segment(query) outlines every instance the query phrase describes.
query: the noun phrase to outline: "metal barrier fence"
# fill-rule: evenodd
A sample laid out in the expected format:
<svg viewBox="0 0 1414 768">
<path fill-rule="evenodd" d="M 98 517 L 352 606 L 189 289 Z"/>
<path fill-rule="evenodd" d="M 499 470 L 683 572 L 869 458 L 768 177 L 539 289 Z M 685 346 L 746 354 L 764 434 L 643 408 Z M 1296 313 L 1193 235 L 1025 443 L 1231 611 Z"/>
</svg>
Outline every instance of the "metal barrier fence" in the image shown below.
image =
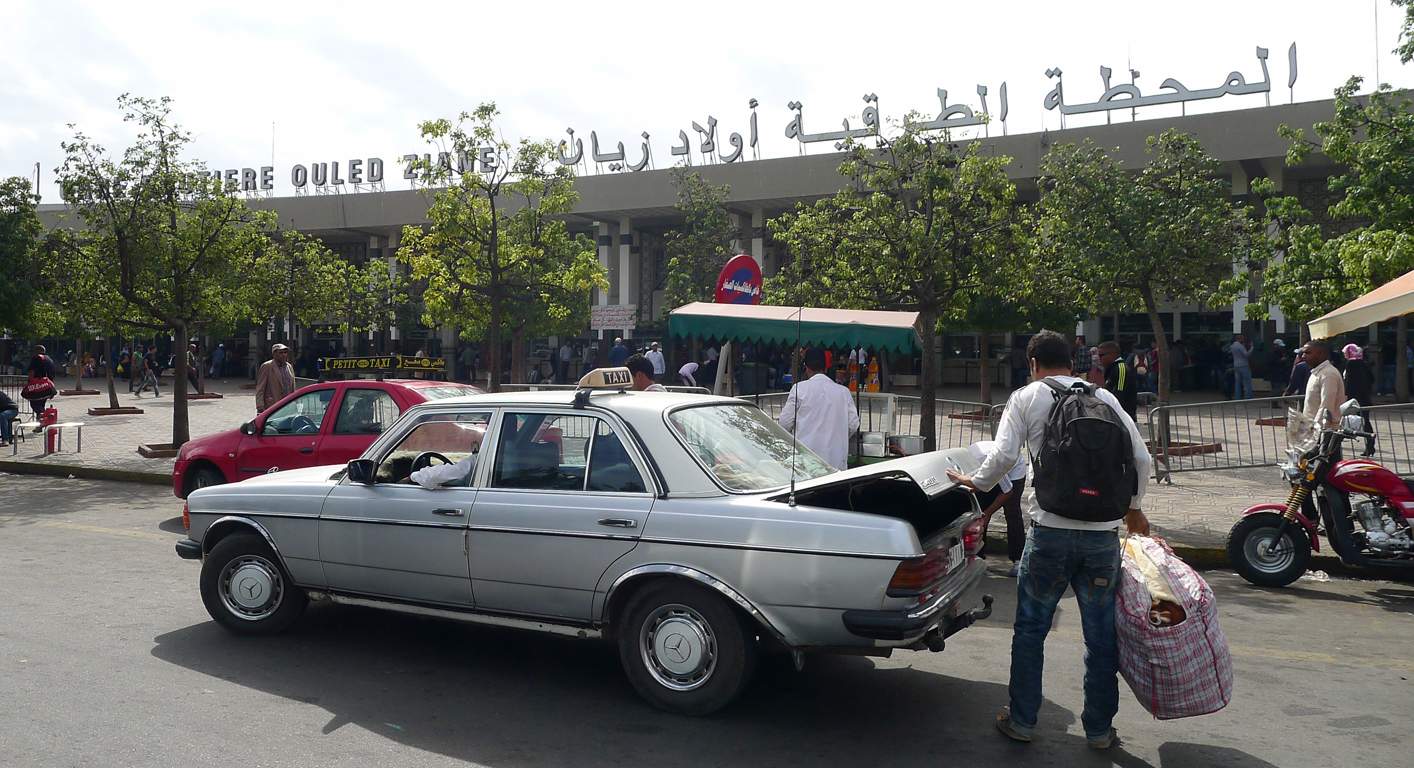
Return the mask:
<svg viewBox="0 0 1414 768">
<path fill-rule="evenodd" d="M 1300 397 L 1279 397 L 1155 406 L 1149 409 L 1146 440 L 1154 460 L 1154 478 L 1161 481 L 1176 472 L 1273 466 L 1281 459 L 1286 446 L 1285 417 L 1289 407 L 1300 407 Z"/>
<path fill-rule="evenodd" d="M 1301 397 L 1281 397 L 1244 400 L 1158 406 L 1149 411 L 1147 440 L 1155 460 L 1155 480 L 1164 480 L 1174 472 L 1274 466 L 1284 459 L 1287 445 L 1286 416 L 1289 408 L 1301 409 Z M 1414 473 L 1414 455 L 1410 451 L 1414 430 L 1414 404 L 1394 404 L 1359 409 L 1376 435 L 1374 458 L 1397 473 Z M 1357 440 L 1346 443 L 1345 454 L 1351 456 L 1365 449 L 1365 441 Z"/>
</svg>

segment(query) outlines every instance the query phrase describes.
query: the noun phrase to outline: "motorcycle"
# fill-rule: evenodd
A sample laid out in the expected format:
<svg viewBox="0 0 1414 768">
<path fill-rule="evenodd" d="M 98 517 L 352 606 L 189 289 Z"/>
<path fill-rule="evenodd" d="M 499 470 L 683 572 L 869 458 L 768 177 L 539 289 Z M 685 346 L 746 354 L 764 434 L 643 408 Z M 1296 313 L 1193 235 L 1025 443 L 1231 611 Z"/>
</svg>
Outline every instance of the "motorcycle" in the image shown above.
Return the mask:
<svg viewBox="0 0 1414 768">
<path fill-rule="evenodd" d="M 1307 569 L 1313 551 L 1320 552 L 1320 533 L 1324 533 L 1332 549 L 1345 564 L 1371 568 L 1407 568 L 1414 565 L 1414 484 L 1369 458 L 1341 459 L 1341 445 L 1346 440 L 1371 439 L 1375 436 L 1363 431 L 1357 402 L 1352 399 L 1341 405 L 1339 427 L 1329 429 L 1291 409 L 1287 419 L 1287 460 L 1278 465 L 1283 477 L 1292 487 L 1285 504 L 1264 503 L 1249 507 L 1228 535 L 1227 553 L 1234 570 L 1249 582 L 1261 586 L 1286 586 L 1296 581 Z"/>
</svg>

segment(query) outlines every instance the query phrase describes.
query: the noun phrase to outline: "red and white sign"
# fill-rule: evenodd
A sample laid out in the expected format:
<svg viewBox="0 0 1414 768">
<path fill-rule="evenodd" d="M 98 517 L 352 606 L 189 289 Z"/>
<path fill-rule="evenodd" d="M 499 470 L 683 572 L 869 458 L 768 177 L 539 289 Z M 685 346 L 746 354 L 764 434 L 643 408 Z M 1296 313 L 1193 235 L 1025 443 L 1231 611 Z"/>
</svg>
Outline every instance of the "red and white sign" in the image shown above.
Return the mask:
<svg viewBox="0 0 1414 768">
<path fill-rule="evenodd" d="M 762 277 L 759 265 L 751 255 L 742 253 L 731 258 L 722 269 L 717 280 L 715 303 L 752 304 L 760 304 L 762 295 Z"/>
</svg>

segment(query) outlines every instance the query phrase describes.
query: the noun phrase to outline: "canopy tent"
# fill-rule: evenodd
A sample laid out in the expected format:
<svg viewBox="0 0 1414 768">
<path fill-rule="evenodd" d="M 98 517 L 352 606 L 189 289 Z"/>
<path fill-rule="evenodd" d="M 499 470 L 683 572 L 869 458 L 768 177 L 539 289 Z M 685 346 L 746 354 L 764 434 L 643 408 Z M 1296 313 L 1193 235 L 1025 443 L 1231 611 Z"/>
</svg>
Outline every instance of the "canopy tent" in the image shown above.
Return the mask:
<svg viewBox="0 0 1414 768">
<path fill-rule="evenodd" d="M 1308 323 L 1311 338 L 1329 338 L 1368 326 L 1374 323 L 1386 321 L 1414 312 L 1414 270 Z"/>
<path fill-rule="evenodd" d="M 921 346 L 917 312 L 876 311 L 694 302 L 672 310 L 669 316 L 669 334 L 676 337 L 730 340 L 755 343 L 799 344 L 804 345 L 909 352 L 917 351 Z"/>
</svg>

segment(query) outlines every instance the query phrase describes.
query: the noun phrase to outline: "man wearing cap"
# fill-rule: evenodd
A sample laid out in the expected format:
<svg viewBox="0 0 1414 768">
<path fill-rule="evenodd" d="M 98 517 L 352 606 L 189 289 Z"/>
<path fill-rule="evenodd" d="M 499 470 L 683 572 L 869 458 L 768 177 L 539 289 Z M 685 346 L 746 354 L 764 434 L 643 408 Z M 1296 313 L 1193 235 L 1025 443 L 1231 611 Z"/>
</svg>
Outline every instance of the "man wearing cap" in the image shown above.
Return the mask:
<svg viewBox="0 0 1414 768">
<path fill-rule="evenodd" d="M 258 370 L 256 388 L 256 408 L 258 413 L 275 404 L 295 389 L 294 374 L 293 368 L 289 362 L 289 348 L 280 342 L 272 345 L 272 359 L 263 363 Z"/>
<path fill-rule="evenodd" d="M 615 367 L 621 367 L 627 359 L 631 353 L 622 338 L 616 337 L 613 346 L 610 351 L 608 358 L 610 366 Z"/>
<path fill-rule="evenodd" d="M 655 341 L 651 343 L 650 348 L 644 356 L 652 364 L 653 370 L 653 380 L 661 382 L 666 372 L 666 365 L 664 356 L 661 350 L 659 342 Z"/>
</svg>

